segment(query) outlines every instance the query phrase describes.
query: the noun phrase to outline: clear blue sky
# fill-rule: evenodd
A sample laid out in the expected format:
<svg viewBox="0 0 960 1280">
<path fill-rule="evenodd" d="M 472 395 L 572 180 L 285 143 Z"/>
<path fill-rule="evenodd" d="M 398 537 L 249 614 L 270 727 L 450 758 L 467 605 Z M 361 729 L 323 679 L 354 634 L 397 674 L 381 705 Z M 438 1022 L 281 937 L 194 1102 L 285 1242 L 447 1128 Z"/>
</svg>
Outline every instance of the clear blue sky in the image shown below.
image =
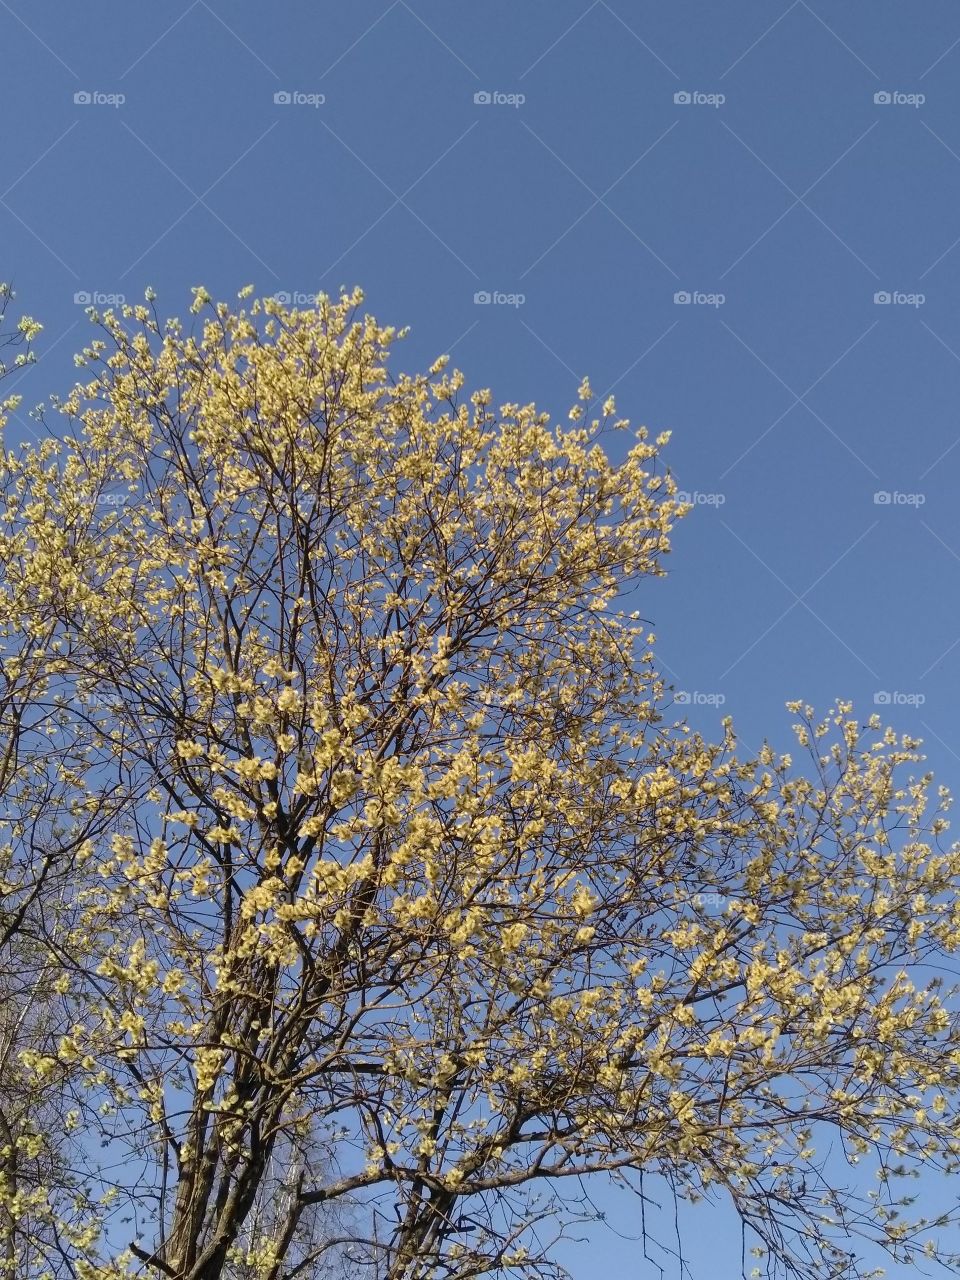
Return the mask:
<svg viewBox="0 0 960 1280">
<path fill-rule="evenodd" d="M 851 697 L 865 718 L 885 693 L 890 721 L 925 738 L 931 762 L 946 783 L 960 784 L 957 730 L 960 412 L 960 7 L 949 0 L 782 0 L 483 0 L 276 0 L 175 0 L 159 5 L 0 2 L 2 165 L 0 169 L 0 279 L 13 278 L 21 306 L 44 322 L 40 364 L 19 385 L 27 406 L 74 381 L 72 357 L 88 326 L 75 294 L 124 294 L 134 302 L 152 284 L 165 312 L 185 311 L 193 284 L 229 299 L 248 281 L 264 292 L 307 293 L 361 284 L 381 322 L 413 326 L 396 365 L 419 366 L 443 351 L 499 401 L 530 401 L 564 415 L 584 374 L 636 422 L 675 432 L 668 456 L 683 489 L 700 497 L 677 534 L 669 581 L 644 588 L 635 606 L 656 623 L 661 659 L 704 729 L 729 711 L 752 746 L 764 735 L 789 750 L 788 698 Z M 706 1277 L 737 1274 L 740 1248 L 729 1217 L 687 1213 L 684 1243 Z M 633 1244 L 595 1230 L 591 1246 L 566 1255 L 578 1280 L 618 1274 L 654 1277 Z M 23 418 L 7 430 L 11 443 L 28 432 Z M 519 299 L 475 303 L 482 291 Z"/>
</svg>

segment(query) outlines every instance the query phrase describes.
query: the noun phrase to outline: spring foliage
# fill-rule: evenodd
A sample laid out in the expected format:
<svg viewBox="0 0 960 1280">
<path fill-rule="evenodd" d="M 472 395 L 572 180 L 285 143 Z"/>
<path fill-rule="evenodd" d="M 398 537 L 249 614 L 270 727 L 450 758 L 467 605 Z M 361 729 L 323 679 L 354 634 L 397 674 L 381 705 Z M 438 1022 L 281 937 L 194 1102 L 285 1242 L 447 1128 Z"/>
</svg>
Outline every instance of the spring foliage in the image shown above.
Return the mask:
<svg viewBox="0 0 960 1280">
<path fill-rule="evenodd" d="M 267 298 L 229 308 L 197 290 L 188 322 L 161 321 L 152 303 L 94 317 L 100 336 L 77 358 L 86 380 L 45 413 L 59 429 L 0 460 L 0 535 L 5 824 L 0 859 L 7 947 L 27 947 L 43 980 L 43 1016 L 22 1020 L 0 1084 L 0 1258 L 9 1276 L 280 1280 L 329 1274 L 335 1260 L 353 1275 L 399 1280 L 557 1274 L 549 1243 L 582 1214 L 582 1174 L 607 1175 L 646 1199 L 642 1178 L 663 1178 L 677 1195 L 730 1200 L 773 1274 L 860 1276 L 856 1239 L 879 1241 L 897 1258 L 937 1251 L 929 1221 L 903 1215 L 893 1188 L 896 1169 L 957 1167 L 960 1022 L 935 968 L 960 945 L 960 847 L 945 844 L 947 793 L 931 798 L 916 743 L 838 704 L 822 718 L 794 702 L 799 756 L 742 753 L 729 719 L 715 744 L 675 723 L 643 622 L 624 611 L 624 591 L 661 572 L 672 523 L 685 512 L 658 457 L 668 438 L 634 430 L 584 384 L 566 424 L 476 391 L 442 358 L 418 377 L 387 372 L 397 332 L 361 314 L 359 292 L 298 312 Z M 836 1176 L 843 1159 L 881 1169 L 878 1189 L 860 1193 Z M 25 1096 L 64 1117 L 53 1135 L 34 1121 Z"/>
</svg>

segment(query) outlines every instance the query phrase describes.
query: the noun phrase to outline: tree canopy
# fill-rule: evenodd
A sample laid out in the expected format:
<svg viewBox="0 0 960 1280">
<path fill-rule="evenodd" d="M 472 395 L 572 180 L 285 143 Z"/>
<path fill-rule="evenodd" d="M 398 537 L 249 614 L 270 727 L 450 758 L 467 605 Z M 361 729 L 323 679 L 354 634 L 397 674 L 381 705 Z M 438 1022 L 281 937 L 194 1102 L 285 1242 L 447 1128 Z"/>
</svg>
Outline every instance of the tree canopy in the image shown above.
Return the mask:
<svg viewBox="0 0 960 1280">
<path fill-rule="evenodd" d="M 476 390 L 442 356 L 422 375 L 389 371 L 398 332 L 363 314 L 359 291 L 298 311 L 266 298 L 226 306 L 198 290 L 186 321 L 162 320 L 153 301 L 97 316 L 98 335 L 77 359 L 86 380 L 38 414 L 46 438 L 0 456 L 0 693 L 2 1078 L 0 1082 L 0 1267 L 18 1277 L 288 1280 L 341 1273 L 376 1280 L 560 1276 L 553 1243 L 589 1214 L 586 1175 L 631 1188 L 645 1235 L 651 1185 L 733 1203 L 768 1275 L 862 1276 L 857 1241 L 879 1241 L 895 1258 L 947 1255 L 930 1220 L 904 1214 L 896 1174 L 957 1167 L 960 1132 L 960 1019 L 939 973 L 960 944 L 960 846 L 946 841 L 948 796 L 923 770 L 919 744 L 840 702 L 823 714 L 791 702 L 798 755 L 743 751 L 729 717 L 714 743 L 677 721 L 638 604 L 643 580 L 663 573 L 672 523 L 687 512 L 660 457 L 669 437 L 636 430 L 584 382 L 566 423 Z M 836 1178 L 843 1161 L 879 1169 L 876 1191 Z"/>
</svg>

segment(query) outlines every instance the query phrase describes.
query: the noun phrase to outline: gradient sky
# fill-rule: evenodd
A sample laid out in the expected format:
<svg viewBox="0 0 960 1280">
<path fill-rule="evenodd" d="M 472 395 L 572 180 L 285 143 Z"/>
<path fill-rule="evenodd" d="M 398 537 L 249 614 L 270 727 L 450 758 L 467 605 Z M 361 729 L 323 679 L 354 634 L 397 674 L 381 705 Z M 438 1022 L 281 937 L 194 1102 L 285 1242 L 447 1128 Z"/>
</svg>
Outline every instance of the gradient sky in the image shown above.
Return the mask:
<svg viewBox="0 0 960 1280">
<path fill-rule="evenodd" d="M 296 295 L 360 284 L 380 322 L 413 327 L 394 355 L 395 368 L 419 368 L 443 351 L 498 403 L 532 401 L 563 418 L 584 374 L 634 422 L 674 433 L 666 457 L 696 510 L 677 530 L 668 580 L 643 586 L 634 605 L 656 625 L 661 663 L 687 700 L 690 721 L 709 731 L 729 712 L 752 748 L 766 735 L 782 750 L 793 745 L 786 699 L 802 697 L 821 709 L 839 695 L 925 739 L 931 765 L 946 784 L 960 785 L 957 731 L 960 434 L 960 6 L 947 1 L 628 0 L 276 0 L 174 0 L 161 4 L 0 2 L 2 165 L 0 169 L 0 279 L 13 279 L 21 307 L 44 322 L 40 363 L 18 382 L 25 401 L 7 442 L 29 438 L 28 407 L 73 383 L 72 354 L 88 337 L 83 302 L 114 293 L 136 302 L 153 285 L 163 312 L 185 312 L 194 284 L 231 301 L 241 286 Z M 697 1278 L 739 1273 L 739 1235 L 729 1213 L 684 1212 L 682 1239 Z M 657 1277 L 635 1242 L 594 1227 L 589 1245 L 563 1252 L 576 1280 L 621 1275 Z M 601 1191 L 597 1199 L 624 1234 L 636 1233 L 634 1209 Z"/>
</svg>

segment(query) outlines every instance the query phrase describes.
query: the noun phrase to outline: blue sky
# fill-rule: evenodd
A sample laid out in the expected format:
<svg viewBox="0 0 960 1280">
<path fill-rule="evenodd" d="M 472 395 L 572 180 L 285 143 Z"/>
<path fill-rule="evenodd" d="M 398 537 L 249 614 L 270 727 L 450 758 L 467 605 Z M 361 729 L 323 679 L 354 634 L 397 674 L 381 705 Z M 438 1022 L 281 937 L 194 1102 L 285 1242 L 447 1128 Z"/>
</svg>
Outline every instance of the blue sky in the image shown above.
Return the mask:
<svg viewBox="0 0 960 1280">
<path fill-rule="evenodd" d="M 948 1 L 680 0 L 460 0 L 279 0 L 176 0 L 160 5 L 1 2 L 3 162 L 0 172 L 0 279 L 13 279 L 21 307 L 45 322 L 40 364 L 20 381 L 26 407 L 73 382 L 72 352 L 86 339 L 83 295 L 159 293 L 163 311 L 184 312 L 196 283 L 229 300 L 243 284 L 293 295 L 360 284 L 381 322 L 413 327 L 395 362 L 412 369 L 449 350 L 471 386 L 492 386 L 496 401 L 536 402 L 563 417 L 584 374 L 638 424 L 674 432 L 667 458 L 696 510 L 677 530 L 669 580 L 642 587 L 635 605 L 656 624 L 661 660 L 697 724 L 709 730 L 729 711 L 749 743 L 793 744 L 784 701 L 799 696 L 820 707 L 840 695 L 922 737 L 941 780 L 957 785 L 960 539 L 955 493 L 960 466 L 960 8 Z M 685 1245 L 711 1275 L 738 1273 L 739 1241 L 729 1217 L 699 1213 L 687 1219 Z M 566 1254 L 577 1280 L 618 1272 L 646 1277 L 636 1244 L 596 1230 L 588 1247 Z M 25 414 L 7 428 L 8 442 L 28 437 Z"/>
</svg>

